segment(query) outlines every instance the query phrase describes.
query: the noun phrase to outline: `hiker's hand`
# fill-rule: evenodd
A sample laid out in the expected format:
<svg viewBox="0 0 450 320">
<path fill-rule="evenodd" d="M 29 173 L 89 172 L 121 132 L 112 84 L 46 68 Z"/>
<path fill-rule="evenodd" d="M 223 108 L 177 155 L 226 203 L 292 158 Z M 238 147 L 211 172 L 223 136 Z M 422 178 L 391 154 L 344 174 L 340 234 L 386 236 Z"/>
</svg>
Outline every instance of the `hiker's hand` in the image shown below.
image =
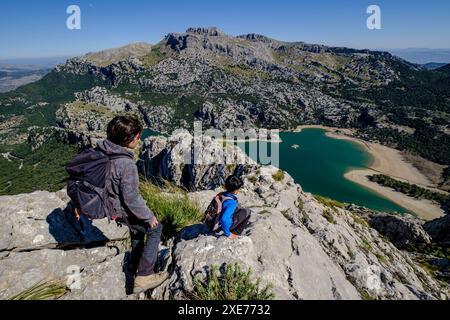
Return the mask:
<svg viewBox="0 0 450 320">
<path fill-rule="evenodd" d="M 232 240 L 234 240 L 239 238 L 239 236 L 233 233 L 230 233 L 230 236 L 228 238 Z"/>
<path fill-rule="evenodd" d="M 155 228 L 159 223 L 156 217 L 153 217 L 152 221 L 150 222 L 150 226 L 151 228 Z"/>
</svg>

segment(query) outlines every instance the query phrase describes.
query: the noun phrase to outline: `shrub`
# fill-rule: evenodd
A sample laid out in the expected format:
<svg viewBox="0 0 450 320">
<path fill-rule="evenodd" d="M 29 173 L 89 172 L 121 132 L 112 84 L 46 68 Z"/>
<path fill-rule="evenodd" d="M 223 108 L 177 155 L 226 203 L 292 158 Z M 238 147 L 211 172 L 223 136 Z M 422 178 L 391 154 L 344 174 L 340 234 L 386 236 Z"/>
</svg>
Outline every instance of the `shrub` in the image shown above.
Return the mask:
<svg viewBox="0 0 450 320">
<path fill-rule="evenodd" d="M 368 228 L 370 227 L 368 221 L 362 217 L 357 215 L 358 214 L 353 214 L 353 218 L 354 222 Z"/>
<path fill-rule="evenodd" d="M 69 290 L 66 285 L 65 280 L 55 280 L 47 282 L 40 282 L 36 284 L 30 288 L 25 290 L 20 293 L 9 298 L 8 300 L 55 300 L 61 297 L 66 294 Z"/>
<path fill-rule="evenodd" d="M 191 298 L 195 300 L 270 300 L 274 298 L 274 294 L 272 292 L 272 285 L 269 285 L 260 290 L 260 278 L 253 282 L 251 279 L 251 275 L 252 271 L 243 272 L 238 264 L 226 265 L 224 272 L 220 272 L 218 266 L 212 266 L 207 276 L 206 281 L 202 282 L 197 276 L 194 280 L 194 291 L 191 295 Z"/>
<path fill-rule="evenodd" d="M 450 247 L 446 247 L 442 245 L 436 244 L 432 243 L 434 244 L 410 244 L 406 245 L 403 249 L 410 252 L 427 255 L 445 259 L 450 260 Z"/>
<path fill-rule="evenodd" d="M 274 174 L 272 175 L 273 179 L 278 182 L 280 182 L 284 180 L 285 176 L 285 175 L 284 171 L 280 170 L 279 170 Z"/>
<path fill-rule="evenodd" d="M 335 200 L 333 200 L 329 198 L 317 195 L 315 195 L 316 200 L 323 205 L 332 209 L 336 212 L 336 208 L 345 208 L 346 205 L 345 204 Z"/>
<path fill-rule="evenodd" d="M 330 210 L 326 209 L 327 210 L 324 210 L 322 214 L 329 223 L 336 224 L 336 222 L 333 216 L 333 215 Z"/>
<path fill-rule="evenodd" d="M 172 194 L 164 193 L 162 189 L 145 181 L 142 181 L 140 187 L 140 191 L 148 206 L 156 215 L 159 221 L 164 225 L 163 234 L 166 239 L 173 237 L 182 229 L 190 225 L 200 222 L 203 218 L 203 214 L 197 202 L 190 200 L 184 192 L 179 189 L 173 187 L 169 190 Z"/>
</svg>

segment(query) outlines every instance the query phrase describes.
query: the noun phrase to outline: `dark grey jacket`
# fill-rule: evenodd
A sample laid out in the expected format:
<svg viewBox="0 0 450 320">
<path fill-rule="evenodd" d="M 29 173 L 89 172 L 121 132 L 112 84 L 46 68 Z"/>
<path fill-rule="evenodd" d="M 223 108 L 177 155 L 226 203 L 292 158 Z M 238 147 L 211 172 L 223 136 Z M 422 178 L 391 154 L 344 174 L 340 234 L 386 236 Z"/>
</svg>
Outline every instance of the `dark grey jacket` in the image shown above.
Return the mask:
<svg viewBox="0 0 450 320">
<path fill-rule="evenodd" d="M 124 158 L 112 159 L 111 174 L 111 181 L 110 200 L 114 208 L 113 217 L 127 217 L 131 215 L 146 222 L 150 222 L 154 216 L 153 212 L 148 207 L 139 192 L 139 178 L 137 166 L 133 159 L 133 152 L 130 150 L 115 144 L 106 139 L 107 140 L 102 140 L 97 143 L 98 147 L 107 154 L 116 156 L 124 155 Z"/>
</svg>

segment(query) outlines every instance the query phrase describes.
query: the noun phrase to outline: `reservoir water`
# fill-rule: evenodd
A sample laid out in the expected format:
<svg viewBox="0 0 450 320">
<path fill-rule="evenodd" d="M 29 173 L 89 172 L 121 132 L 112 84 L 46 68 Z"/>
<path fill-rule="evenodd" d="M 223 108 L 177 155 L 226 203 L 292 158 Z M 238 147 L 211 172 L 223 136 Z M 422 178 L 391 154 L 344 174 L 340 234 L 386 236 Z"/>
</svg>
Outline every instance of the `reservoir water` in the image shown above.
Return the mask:
<svg viewBox="0 0 450 320">
<path fill-rule="evenodd" d="M 378 194 L 345 178 L 344 174 L 354 168 L 367 168 L 372 161 L 371 155 L 365 151 L 363 147 L 352 141 L 336 139 L 327 136 L 325 131 L 321 129 L 305 129 L 300 132 L 281 132 L 280 136 L 283 142 L 279 146 L 279 165 L 281 169 L 287 172 L 294 178 L 295 182 L 300 184 L 305 192 L 323 196 L 343 202 L 356 204 L 380 211 L 405 213 L 407 210 Z M 238 143 L 239 147 L 248 153 L 251 144 L 258 144 L 251 147 L 258 147 L 265 143 L 267 148 L 271 151 L 271 142 L 254 142 Z M 146 136 L 156 134 L 153 132 L 147 131 Z"/>
</svg>

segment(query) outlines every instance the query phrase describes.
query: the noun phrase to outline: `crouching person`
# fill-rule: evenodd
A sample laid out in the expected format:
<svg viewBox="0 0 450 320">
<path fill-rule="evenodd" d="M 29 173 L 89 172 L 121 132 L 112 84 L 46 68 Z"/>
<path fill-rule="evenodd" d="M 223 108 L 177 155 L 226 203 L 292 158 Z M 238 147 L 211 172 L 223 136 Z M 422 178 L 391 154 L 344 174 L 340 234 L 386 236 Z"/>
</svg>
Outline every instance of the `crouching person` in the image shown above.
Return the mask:
<svg viewBox="0 0 450 320">
<path fill-rule="evenodd" d="M 129 270 L 136 274 L 134 282 L 134 293 L 138 293 L 155 288 L 163 283 L 168 277 L 167 272 L 155 273 L 155 267 L 158 255 L 158 251 L 162 230 L 162 226 L 158 221 L 154 214 L 147 206 L 139 191 L 139 179 L 137 167 L 133 158 L 133 151 L 137 146 L 140 140 L 143 128 L 139 120 L 131 116 L 120 116 L 113 119 L 109 124 L 107 130 L 107 139 L 99 142 L 97 147 L 109 156 L 111 163 L 110 176 L 111 186 L 109 196 L 113 212 L 111 216 L 113 220 L 126 225 L 130 228 L 132 248 Z"/>
<path fill-rule="evenodd" d="M 223 230 L 225 236 L 232 240 L 237 239 L 248 225 L 251 215 L 251 210 L 242 208 L 239 205 L 237 196 L 244 184 L 240 178 L 236 176 L 231 176 L 226 179 L 225 186 L 226 191 L 219 194 L 215 197 L 209 206 L 205 214 L 204 222 L 209 226 L 211 230 L 215 232 L 221 229 Z"/>
</svg>

